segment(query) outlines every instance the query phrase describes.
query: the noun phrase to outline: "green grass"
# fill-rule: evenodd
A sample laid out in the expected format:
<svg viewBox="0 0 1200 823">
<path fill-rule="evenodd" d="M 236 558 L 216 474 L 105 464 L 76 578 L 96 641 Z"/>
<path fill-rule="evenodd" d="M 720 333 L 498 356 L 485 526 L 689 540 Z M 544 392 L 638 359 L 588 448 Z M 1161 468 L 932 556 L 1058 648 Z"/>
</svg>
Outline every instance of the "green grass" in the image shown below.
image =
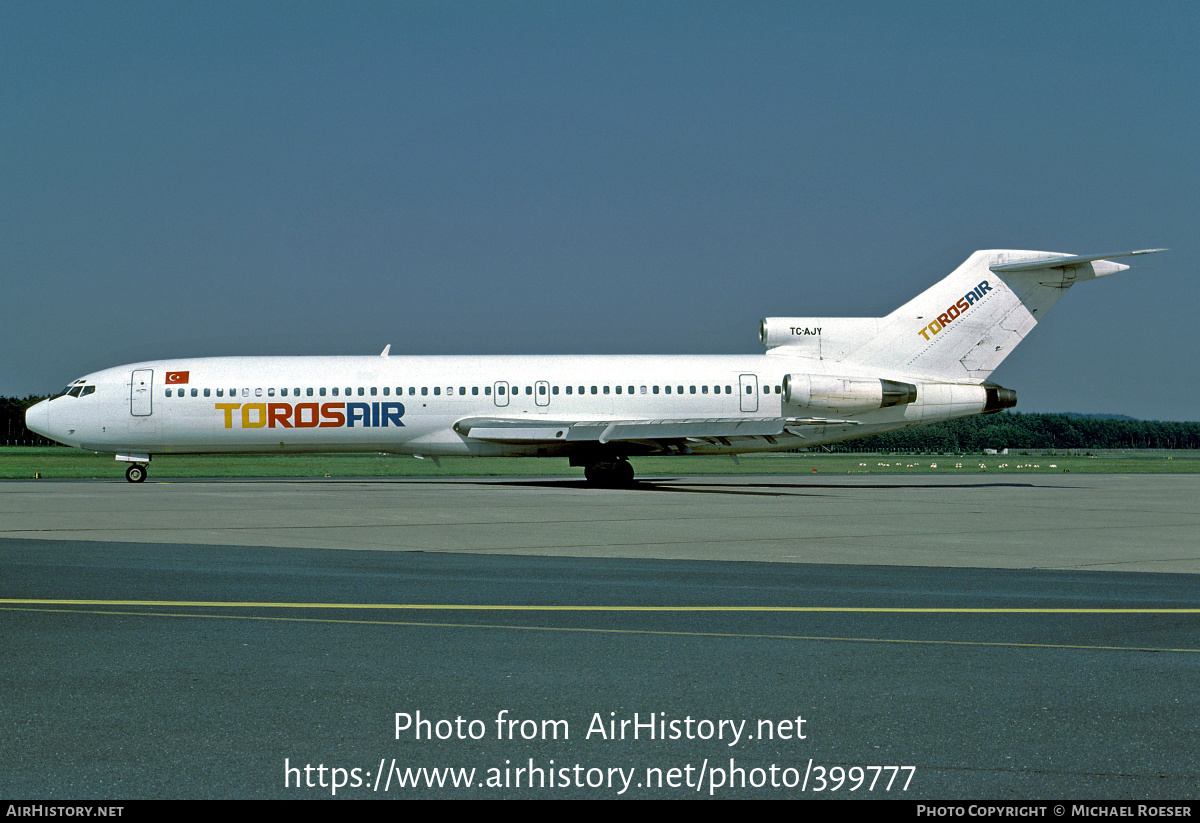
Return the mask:
<svg viewBox="0 0 1200 823">
<path fill-rule="evenodd" d="M 1102 452 L 1094 456 L 1035 453 L 994 456 L 839 454 L 815 453 L 742 456 L 736 464 L 728 457 L 653 457 L 632 459 L 638 475 L 730 475 L 863 474 L 908 474 L 1125 473 L 1200 473 L 1200 451 L 1179 451 L 1134 451 Z M 163 455 L 154 458 L 150 466 L 150 478 L 261 478 L 439 476 L 582 476 L 582 469 L 569 467 L 566 458 L 491 458 L 441 457 L 439 465 L 407 456 L 374 454 L 290 454 L 286 455 Z M 0 478 L 32 478 L 37 472 L 44 478 L 122 478 L 127 464 L 116 462 L 112 455 L 100 455 L 62 447 L 0 447 Z"/>
</svg>

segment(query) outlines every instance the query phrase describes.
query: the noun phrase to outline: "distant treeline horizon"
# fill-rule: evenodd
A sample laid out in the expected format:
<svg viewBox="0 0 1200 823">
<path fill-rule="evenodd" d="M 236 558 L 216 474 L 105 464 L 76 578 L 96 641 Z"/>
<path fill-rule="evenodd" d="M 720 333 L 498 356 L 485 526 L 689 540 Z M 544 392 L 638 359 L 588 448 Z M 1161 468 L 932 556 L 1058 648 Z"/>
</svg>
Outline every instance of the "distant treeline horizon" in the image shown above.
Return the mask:
<svg viewBox="0 0 1200 823">
<path fill-rule="evenodd" d="M 987 449 L 1043 450 L 1134 449 L 1200 449 L 1200 422 L 1145 421 L 1122 417 L 1035 413 L 1005 412 L 991 415 L 979 415 L 895 431 L 830 445 L 832 451 L 980 453 Z"/>
<path fill-rule="evenodd" d="M 895 431 L 831 445 L 829 449 L 835 452 L 871 451 L 892 452 L 977 453 L 986 449 L 1055 450 L 1105 449 L 1200 449 L 1200 422 L 1146 421 L 1111 415 L 1086 416 L 1075 413 L 1035 413 L 1005 412 L 991 415 L 980 415 Z M 46 396 L 0 397 L 0 445 L 17 446 L 55 445 L 55 443 L 28 430 L 24 422 L 24 410 Z"/>
</svg>

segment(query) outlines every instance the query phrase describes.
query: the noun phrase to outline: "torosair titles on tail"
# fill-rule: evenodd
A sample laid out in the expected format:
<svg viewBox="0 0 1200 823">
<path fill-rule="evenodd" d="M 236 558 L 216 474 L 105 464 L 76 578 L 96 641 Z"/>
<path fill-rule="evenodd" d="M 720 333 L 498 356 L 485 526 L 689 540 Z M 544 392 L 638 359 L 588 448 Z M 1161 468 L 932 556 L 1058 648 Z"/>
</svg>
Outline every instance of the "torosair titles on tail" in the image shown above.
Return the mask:
<svg viewBox="0 0 1200 823">
<path fill-rule="evenodd" d="M 992 413 L 1016 405 L 1016 393 L 987 381 L 989 376 L 1071 286 L 1130 268 L 1112 260 L 1164 250 L 1148 250 L 1080 257 L 1054 252 L 978 250 L 952 273 L 888 315 L 875 318 L 772 317 L 762 320 L 760 335 L 767 352 L 761 355 L 581 356 L 390 356 L 390 345 L 380 356 L 195 358 L 141 362 L 90 373 L 26 412 L 27 426 L 35 432 L 76 448 L 112 453 L 129 464 L 127 478 L 140 483 L 155 453 L 389 452 L 427 456 L 565 456 L 598 486 L 633 483 L 630 455 L 733 454 L 806 448 L 969 415 Z"/>
</svg>

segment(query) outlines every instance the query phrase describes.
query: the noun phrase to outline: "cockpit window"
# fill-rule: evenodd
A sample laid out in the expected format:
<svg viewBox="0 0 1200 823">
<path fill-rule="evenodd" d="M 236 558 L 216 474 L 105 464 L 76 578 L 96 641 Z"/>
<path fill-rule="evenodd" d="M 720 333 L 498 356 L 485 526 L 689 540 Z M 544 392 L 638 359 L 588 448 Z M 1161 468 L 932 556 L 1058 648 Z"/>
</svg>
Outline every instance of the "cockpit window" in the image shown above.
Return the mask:
<svg viewBox="0 0 1200 823">
<path fill-rule="evenodd" d="M 81 397 L 94 393 L 97 388 L 93 385 L 85 385 L 80 380 L 67 385 L 64 389 L 48 398 L 51 400 L 64 396 Z"/>
</svg>

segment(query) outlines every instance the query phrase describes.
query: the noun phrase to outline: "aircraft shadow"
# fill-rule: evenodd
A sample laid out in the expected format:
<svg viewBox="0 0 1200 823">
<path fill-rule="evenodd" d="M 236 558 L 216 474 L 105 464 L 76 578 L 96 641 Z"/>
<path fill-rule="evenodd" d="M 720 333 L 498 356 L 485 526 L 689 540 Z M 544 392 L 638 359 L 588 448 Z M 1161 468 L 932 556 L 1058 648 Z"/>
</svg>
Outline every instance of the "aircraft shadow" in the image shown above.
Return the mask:
<svg viewBox="0 0 1200 823">
<path fill-rule="evenodd" d="M 852 491 L 860 489 L 960 489 L 999 488 L 1058 488 L 1058 486 L 1039 486 L 1031 483 L 1011 482 L 955 483 L 925 483 L 913 484 L 904 482 L 863 484 L 841 483 L 782 482 L 742 483 L 697 483 L 695 478 L 668 477 L 664 478 L 640 479 L 622 490 L 641 492 L 767 496 L 810 496 L 821 491 L 838 490 Z M 489 480 L 459 481 L 454 485 L 503 486 L 534 488 L 599 490 L 582 479 L 570 478 L 549 478 L 527 479 L 498 478 Z"/>
</svg>

